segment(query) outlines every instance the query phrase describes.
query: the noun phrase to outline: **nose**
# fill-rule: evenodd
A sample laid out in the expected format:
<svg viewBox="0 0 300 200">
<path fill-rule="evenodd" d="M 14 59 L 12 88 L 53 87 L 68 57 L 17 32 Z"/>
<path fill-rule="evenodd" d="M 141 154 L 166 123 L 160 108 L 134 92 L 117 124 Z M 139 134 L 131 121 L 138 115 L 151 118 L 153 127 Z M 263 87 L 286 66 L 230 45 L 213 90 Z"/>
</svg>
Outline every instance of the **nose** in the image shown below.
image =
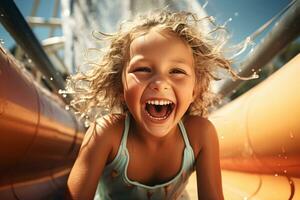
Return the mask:
<svg viewBox="0 0 300 200">
<path fill-rule="evenodd" d="M 167 90 L 171 87 L 170 86 L 167 81 L 160 78 L 158 78 L 154 80 L 150 83 L 150 87 L 152 90 L 161 91 Z"/>
</svg>

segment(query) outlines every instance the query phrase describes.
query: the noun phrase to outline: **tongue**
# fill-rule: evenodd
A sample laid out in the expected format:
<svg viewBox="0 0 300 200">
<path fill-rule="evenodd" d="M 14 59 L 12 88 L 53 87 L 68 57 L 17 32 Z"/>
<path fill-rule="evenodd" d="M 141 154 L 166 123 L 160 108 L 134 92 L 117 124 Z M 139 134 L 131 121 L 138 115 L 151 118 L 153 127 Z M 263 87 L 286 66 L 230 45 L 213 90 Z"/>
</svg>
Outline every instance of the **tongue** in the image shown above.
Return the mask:
<svg viewBox="0 0 300 200">
<path fill-rule="evenodd" d="M 162 118 L 167 115 L 168 110 L 168 106 L 164 105 L 154 105 L 148 104 L 146 107 L 147 110 L 149 114 L 153 117 L 158 118 Z"/>
</svg>

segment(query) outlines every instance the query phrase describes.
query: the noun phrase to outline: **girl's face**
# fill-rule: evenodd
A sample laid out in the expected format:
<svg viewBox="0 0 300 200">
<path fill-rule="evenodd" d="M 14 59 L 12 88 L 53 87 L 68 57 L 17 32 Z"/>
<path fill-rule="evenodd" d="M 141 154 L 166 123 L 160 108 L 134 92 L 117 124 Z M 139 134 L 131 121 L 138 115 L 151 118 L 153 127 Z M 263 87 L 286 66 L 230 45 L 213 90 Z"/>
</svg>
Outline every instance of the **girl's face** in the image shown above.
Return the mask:
<svg viewBox="0 0 300 200">
<path fill-rule="evenodd" d="M 136 123 L 137 131 L 150 134 L 157 137 L 161 137 L 165 136 L 172 131 L 187 110 L 193 99 L 195 84 L 195 77 L 192 50 L 179 38 L 173 33 L 165 31 L 159 31 L 151 29 L 147 34 L 140 36 L 133 40 L 130 46 L 130 52 L 128 64 L 124 69 L 123 83 L 124 93 L 124 97 L 126 104 Z"/>
</svg>

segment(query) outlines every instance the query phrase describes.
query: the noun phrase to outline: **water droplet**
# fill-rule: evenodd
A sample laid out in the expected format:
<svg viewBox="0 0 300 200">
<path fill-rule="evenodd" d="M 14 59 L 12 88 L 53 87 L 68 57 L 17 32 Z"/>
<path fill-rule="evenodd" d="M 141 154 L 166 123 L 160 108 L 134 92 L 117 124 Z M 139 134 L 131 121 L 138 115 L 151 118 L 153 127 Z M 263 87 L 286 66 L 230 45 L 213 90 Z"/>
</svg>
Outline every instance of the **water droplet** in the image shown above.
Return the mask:
<svg viewBox="0 0 300 200">
<path fill-rule="evenodd" d="M 280 154 L 278 154 L 278 157 L 281 158 L 283 156 Z"/>
<path fill-rule="evenodd" d="M 287 172 L 287 170 L 282 171 L 286 174 Z"/>
<path fill-rule="evenodd" d="M 224 137 L 225 136 L 221 135 L 221 139 L 224 139 Z"/>
<path fill-rule="evenodd" d="M 63 98 L 66 98 L 67 96 L 67 94 L 62 94 Z"/>
<path fill-rule="evenodd" d="M 6 44 L 5 43 L 3 39 L 0 39 L 0 44 L 2 45 Z"/>
<path fill-rule="evenodd" d="M 62 94 L 63 92 L 62 88 L 61 90 L 60 88 L 58 91 L 59 94 Z"/>
<path fill-rule="evenodd" d="M 263 70 L 261 68 L 257 71 L 261 72 Z"/>
<path fill-rule="evenodd" d="M 3 15 L 2 12 L 0 16 L 3 17 L 4 17 L 4 13 Z"/>
<path fill-rule="evenodd" d="M 50 77 L 51 82 L 53 79 L 53 77 Z"/>
<path fill-rule="evenodd" d="M 273 175 L 276 177 L 279 175 L 277 173 Z"/>
<path fill-rule="evenodd" d="M 84 118 L 85 117 L 85 113 L 83 113 L 80 115 L 80 119 Z"/>
<path fill-rule="evenodd" d="M 70 108 L 69 104 L 68 106 L 67 104 L 65 107 L 65 110 L 69 110 Z"/>
<path fill-rule="evenodd" d="M 32 60 L 30 59 L 28 59 L 28 63 L 32 63 Z"/>
<path fill-rule="evenodd" d="M 229 22 L 233 20 L 232 19 L 231 16 L 228 20 Z"/>
<path fill-rule="evenodd" d="M 254 70 L 256 69 L 251 69 L 252 72 L 256 71 Z"/>
<path fill-rule="evenodd" d="M 85 128 L 89 127 L 90 123 L 89 120 L 85 120 L 84 124 Z"/>
<path fill-rule="evenodd" d="M 207 1 L 203 4 L 202 9 L 205 9 L 208 4 L 208 1 Z"/>
<path fill-rule="evenodd" d="M 233 90 L 232 93 L 236 93 L 236 90 Z"/>
<path fill-rule="evenodd" d="M 259 78 L 259 76 L 255 71 L 252 76 L 253 79 L 255 79 Z"/>
<path fill-rule="evenodd" d="M 236 12 L 234 14 L 235 17 L 239 16 L 239 14 L 240 13 Z"/>
<path fill-rule="evenodd" d="M 291 130 L 290 132 L 290 138 L 293 139 L 294 138 L 294 134 Z"/>
<path fill-rule="evenodd" d="M 215 22 L 216 21 L 215 17 L 211 16 L 209 18 L 210 21 Z"/>
<path fill-rule="evenodd" d="M 282 153 L 285 153 L 286 151 L 284 146 L 281 146 L 281 149 Z"/>
</svg>

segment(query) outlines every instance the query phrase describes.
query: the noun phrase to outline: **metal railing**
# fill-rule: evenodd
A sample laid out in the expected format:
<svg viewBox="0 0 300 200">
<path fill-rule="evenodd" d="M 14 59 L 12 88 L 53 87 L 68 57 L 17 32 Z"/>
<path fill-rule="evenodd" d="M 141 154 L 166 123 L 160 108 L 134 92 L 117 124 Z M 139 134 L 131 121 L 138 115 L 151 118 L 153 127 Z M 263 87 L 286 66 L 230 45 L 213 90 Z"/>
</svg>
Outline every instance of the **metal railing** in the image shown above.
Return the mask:
<svg viewBox="0 0 300 200">
<path fill-rule="evenodd" d="M 4 27 L 9 32 L 16 42 L 20 45 L 23 50 L 30 58 L 34 63 L 36 67 L 46 78 L 45 80 L 57 94 L 60 89 L 64 89 L 65 85 L 65 81 L 62 76 L 55 68 L 49 59 L 47 55 L 36 37 L 30 27 L 17 7 L 13 1 L 0 1 L 0 20 Z M 63 98 L 64 102 L 69 102 L 71 98 Z"/>
</svg>

